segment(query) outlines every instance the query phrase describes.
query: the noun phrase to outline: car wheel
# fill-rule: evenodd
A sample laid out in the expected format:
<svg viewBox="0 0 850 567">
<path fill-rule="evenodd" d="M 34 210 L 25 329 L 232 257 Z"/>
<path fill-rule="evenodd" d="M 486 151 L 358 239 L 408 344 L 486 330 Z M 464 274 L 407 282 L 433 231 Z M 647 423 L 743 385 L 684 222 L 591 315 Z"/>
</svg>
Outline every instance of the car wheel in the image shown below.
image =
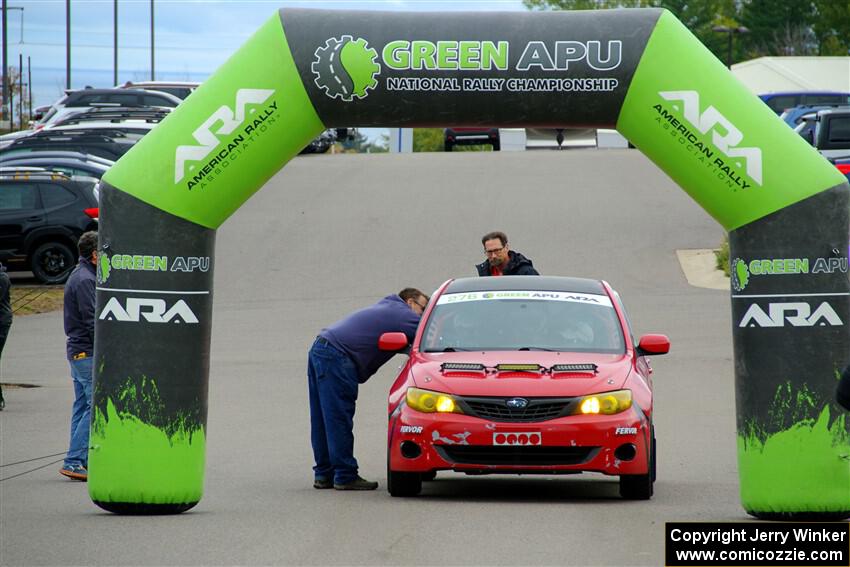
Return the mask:
<svg viewBox="0 0 850 567">
<path fill-rule="evenodd" d="M 500 141 L 495 141 L 492 145 L 493 151 L 500 151 Z"/>
<path fill-rule="evenodd" d="M 424 481 L 434 481 L 437 476 L 437 471 L 428 471 L 430 472 L 422 473 L 420 476 L 423 482 Z"/>
<path fill-rule="evenodd" d="M 450 142 L 445 142 L 444 145 L 444 151 L 449 152 L 453 151 L 453 147 L 454 145 Z"/>
<path fill-rule="evenodd" d="M 619 483 L 619 491 L 622 498 L 632 500 L 647 500 L 651 498 L 653 494 L 653 487 L 655 479 L 655 462 L 656 458 L 655 447 L 654 430 L 653 428 L 652 437 L 647 474 L 639 475 L 621 475 Z"/>
<path fill-rule="evenodd" d="M 60 284 L 65 282 L 76 264 L 76 256 L 69 246 L 60 242 L 47 242 L 38 246 L 31 255 L 31 269 L 36 279 L 45 284 Z"/>
<path fill-rule="evenodd" d="M 422 484 L 422 477 L 419 473 L 399 472 L 388 470 L 388 490 L 392 497 L 403 497 L 416 496 L 421 492 Z"/>
</svg>

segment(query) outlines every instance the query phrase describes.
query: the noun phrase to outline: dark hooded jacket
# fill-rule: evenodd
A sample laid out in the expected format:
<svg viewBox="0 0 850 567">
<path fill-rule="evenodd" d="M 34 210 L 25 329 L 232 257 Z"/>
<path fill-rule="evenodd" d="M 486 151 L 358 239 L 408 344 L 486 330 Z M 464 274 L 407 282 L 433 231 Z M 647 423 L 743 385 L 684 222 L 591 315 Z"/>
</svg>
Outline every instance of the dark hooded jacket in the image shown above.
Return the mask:
<svg viewBox="0 0 850 567">
<path fill-rule="evenodd" d="M 509 261 L 502 271 L 503 275 L 540 275 L 533 266 L 532 261 L 520 253 L 510 250 L 508 251 Z M 490 276 L 491 274 L 489 262 L 485 260 L 483 263 L 476 265 L 479 276 Z"/>
<path fill-rule="evenodd" d="M 0 327 L 6 327 L 11 325 L 13 316 L 10 299 L 10 292 L 11 282 L 4 266 L 0 264 Z"/>
<path fill-rule="evenodd" d="M 844 370 L 844 371 L 837 388 L 836 397 L 839 404 L 847 410 L 850 411 L 850 365 Z"/>
</svg>

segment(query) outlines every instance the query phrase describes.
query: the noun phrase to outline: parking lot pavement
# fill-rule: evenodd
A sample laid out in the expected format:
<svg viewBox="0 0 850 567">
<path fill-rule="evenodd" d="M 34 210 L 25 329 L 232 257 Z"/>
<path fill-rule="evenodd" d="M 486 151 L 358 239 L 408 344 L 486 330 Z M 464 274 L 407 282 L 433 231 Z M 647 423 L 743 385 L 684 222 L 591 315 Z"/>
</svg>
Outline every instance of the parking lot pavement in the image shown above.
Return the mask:
<svg viewBox="0 0 850 567">
<path fill-rule="evenodd" d="M 219 229 L 217 240 L 205 496 L 193 511 L 174 517 L 118 517 L 101 511 L 88 500 L 85 485 L 60 477 L 57 464 L 9 479 L 54 458 L 11 466 L 7 464 L 61 452 L 66 448 L 72 395 L 60 312 L 16 319 L 2 361 L 2 382 L 27 382 L 40 387 L 8 390 L 8 408 L 0 414 L 0 562 L 4 565 L 285 565 L 455 565 L 663 565 L 664 521 L 745 520 L 738 501 L 729 292 L 688 286 L 674 251 L 719 245 L 723 230 L 636 150 L 579 151 L 298 157 Z M 347 493 L 313 490 L 305 370 L 307 348 L 321 327 L 406 285 L 431 291 L 449 277 L 474 275 L 474 264 L 481 261 L 480 235 L 492 230 L 506 231 L 514 247 L 531 258 L 541 273 L 604 278 L 622 293 L 637 333 L 660 332 L 671 336 L 671 354 L 653 359 L 659 464 L 655 498 L 647 502 L 621 502 L 615 479 L 592 475 L 557 477 L 470 477 L 443 472 L 415 499 L 393 499 L 386 492 L 386 394 L 401 358 L 392 360 L 360 390 L 354 433 L 362 475 L 382 484 L 375 493 Z"/>
</svg>

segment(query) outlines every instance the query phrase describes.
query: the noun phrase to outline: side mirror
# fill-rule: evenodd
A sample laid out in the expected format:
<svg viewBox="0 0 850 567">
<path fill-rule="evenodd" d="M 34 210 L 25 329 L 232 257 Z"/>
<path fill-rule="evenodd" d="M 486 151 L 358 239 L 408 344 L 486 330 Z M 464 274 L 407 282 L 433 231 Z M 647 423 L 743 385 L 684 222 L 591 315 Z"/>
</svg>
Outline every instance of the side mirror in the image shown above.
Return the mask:
<svg viewBox="0 0 850 567">
<path fill-rule="evenodd" d="M 814 135 L 814 128 L 807 128 L 803 133 L 803 137 L 810 145 L 814 145 L 815 144 Z"/>
<path fill-rule="evenodd" d="M 637 349 L 639 355 L 659 355 L 668 353 L 670 348 L 670 343 L 669 339 L 666 335 L 658 334 L 649 334 L 641 336 Z"/>
<path fill-rule="evenodd" d="M 378 344 L 379 349 L 383 351 L 392 351 L 394 352 L 402 350 L 408 346 L 407 336 L 402 332 L 388 332 L 382 334 L 379 339 Z"/>
</svg>

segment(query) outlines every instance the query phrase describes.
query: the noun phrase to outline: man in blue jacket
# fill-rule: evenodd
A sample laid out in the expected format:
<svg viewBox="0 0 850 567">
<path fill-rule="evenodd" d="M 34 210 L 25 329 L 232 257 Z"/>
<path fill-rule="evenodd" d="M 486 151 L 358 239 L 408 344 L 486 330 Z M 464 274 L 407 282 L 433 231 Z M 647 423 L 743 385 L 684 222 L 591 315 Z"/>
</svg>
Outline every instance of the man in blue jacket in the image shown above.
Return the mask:
<svg viewBox="0 0 850 567">
<path fill-rule="evenodd" d="M 375 490 L 379 484 L 361 478 L 358 473 L 358 464 L 353 454 L 353 421 L 359 385 L 366 381 L 396 353 L 378 350 L 378 339 L 384 332 L 403 332 L 412 343 L 421 316 L 428 302 L 428 297 L 416 288 L 405 288 L 399 294 L 387 296 L 375 304 L 360 310 L 323 329 L 311 347 L 308 357 L 308 377 L 311 419 L 311 439 L 315 462 L 314 471 L 314 488 L 321 489 L 334 488 L 338 490 Z"/>
<path fill-rule="evenodd" d="M 89 440 L 90 417 L 92 397 L 92 378 L 95 314 L 96 276 L 98 233 L 91 231 L 82 234 L 78 242 L 79 258 L 78 264 L 66 282 L 64 297 L 64 325 L 66 337 L 66 349 L 75 391 L 75 398 L 72 411 L 69 448 L 63 465 L 59 472 L 63 475 L 75 480 L 86 481 Z"/>
</svg>

